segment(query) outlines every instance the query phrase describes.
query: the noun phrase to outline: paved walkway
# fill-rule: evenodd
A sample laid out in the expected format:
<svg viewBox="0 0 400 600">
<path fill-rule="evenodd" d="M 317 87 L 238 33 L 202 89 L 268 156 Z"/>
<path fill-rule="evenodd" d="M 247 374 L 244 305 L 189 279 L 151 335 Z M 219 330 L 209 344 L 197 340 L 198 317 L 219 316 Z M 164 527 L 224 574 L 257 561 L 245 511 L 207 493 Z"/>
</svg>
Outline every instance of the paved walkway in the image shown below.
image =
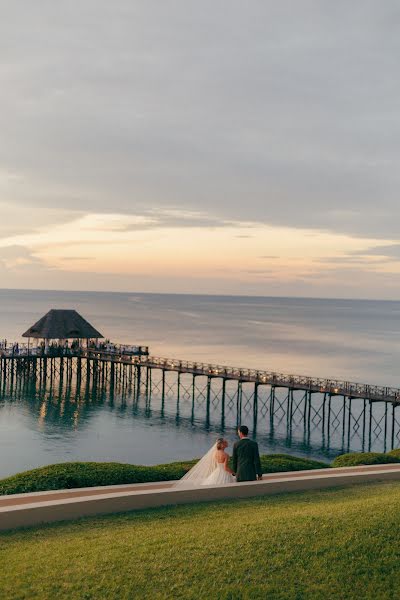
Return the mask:
<svg viewBox="0 0 400 600">
<path fill-rule="evenodd" d="M 217 487 L 207 486 L 195 489 L 182 489 L 173 487 L 173 482 L 166 482 L 109 486 L 50 491 L 4 496 L 0 496 L 0 530 L 43 523 L 77 518 L 90 515 L 112 513 L 177 504 L 248 497 L 311 489 L 321 489 L 330 487 L 391 480 L 400 480 L 400 464 L 389 464 L 385 465 L 363 466 L 345 468 L 325 469 L 268 474 L 264 476 L 262 481 L 231 484 Z"/>
<path fill-rule="evenodd" d="M 161 489 L 167 489 L 172 487 L 173 483 L 167 482 L 163 483 L 141 484 L 139 489 L 139 484 L 130 484 L 118 486 L 106 486 L 87 488 L 79 488 L 41 492 L 13 495 L 0 496 L 0 507 L 11 506 L 15 506 L 55 500 L 57 501 L 74 498 L 81 498 L 107 494 L 119 494 L 130 491 L 141 491 Z"/>
<path fill-rule="evenodd" d="M 118 494 L 137 491 L 142 492 L 147 490 L 168 489 L 172 488 L 174 482 L 159 482 L 161 483 L 131 484 L 85 488 L 79 488 L 41 492 L 12 495 L 0 496 L 0 507 L 21 505 L 54 500 L 60 501 L 60 500 L 108 494 Z M 287 472 L 267 474 L 263 475 L 263 481 L 275 480 L 291 478 L 300 478 L 309 477 L 314 478 L 326 474 L 333 475 L 332 469 L 317 469 L 319 470 Z M 355 474 L 367 471 L 371 473 L 390 470 L 397 471 L 400 469 L 400 465 L 393 464 L 383 465 L 363 466 L 335 469 L 340 474 L 348 473 Z"/>
</svg>

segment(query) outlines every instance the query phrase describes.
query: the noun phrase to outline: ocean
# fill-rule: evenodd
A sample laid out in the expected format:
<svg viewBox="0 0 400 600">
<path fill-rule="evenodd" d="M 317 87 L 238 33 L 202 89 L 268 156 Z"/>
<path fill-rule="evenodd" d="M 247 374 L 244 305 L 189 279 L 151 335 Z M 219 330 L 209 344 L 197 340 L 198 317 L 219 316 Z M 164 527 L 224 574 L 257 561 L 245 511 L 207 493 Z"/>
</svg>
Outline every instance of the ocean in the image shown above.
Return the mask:
<svg viewBox="0 0 400 600">
<path fill-rule="evenodd" d="M 75 308 L 107 338 L 117 342 L 150 346 L 151 355 L 331 378 L 397 387 L 400 352 L 400 302 L 388 301 L 183 295 L 127 293 L 0 290 L 0 340 L 23 341 L 21 334 L 51 308 Z M 114 461 L 144 464 L 154 464 L 197 457 L 208 449 L 218 434 L 225 434 L 231 445 L 235 440 L 233 419 L 223 426 L 216 422 L 205 426 L 202 419 L 177 419 L 173 407 L 163 415 L 156 410 L 150 412 L 119 403 L 117 399 L 92 399 L 77 407 L 70 398 L 60 411 L 52 399 L 33 397 L 23 392 L 18 395 L 0 392 L 0 476 L 52 463 L 80 460 Z M 339 438 L 328 445 L 294 436 L 289 440 L 283 427 L 271 433 L 267 421 L 256 429 L 261 452 L 284 452 L 327 460 L 344 450 Z M 348 449 L 361 449 L 358 443 Z"/>
</svg>

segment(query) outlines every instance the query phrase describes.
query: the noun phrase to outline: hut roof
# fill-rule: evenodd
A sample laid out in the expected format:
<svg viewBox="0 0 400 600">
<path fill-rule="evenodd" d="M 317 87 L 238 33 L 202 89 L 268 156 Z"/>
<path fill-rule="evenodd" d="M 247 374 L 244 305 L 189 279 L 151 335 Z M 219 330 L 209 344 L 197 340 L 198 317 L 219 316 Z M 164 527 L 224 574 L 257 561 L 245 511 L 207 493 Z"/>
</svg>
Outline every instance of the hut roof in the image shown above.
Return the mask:
<svg viewBox="0 0 400 600">
<path fill-rule="evenodd" d="M 40 338 L 43 339 L 79 339 L 100 338 L 104 337 L 81 316 L 74 310 L 52 309 L 25 332 L 22 337 Z"/>
</svg>

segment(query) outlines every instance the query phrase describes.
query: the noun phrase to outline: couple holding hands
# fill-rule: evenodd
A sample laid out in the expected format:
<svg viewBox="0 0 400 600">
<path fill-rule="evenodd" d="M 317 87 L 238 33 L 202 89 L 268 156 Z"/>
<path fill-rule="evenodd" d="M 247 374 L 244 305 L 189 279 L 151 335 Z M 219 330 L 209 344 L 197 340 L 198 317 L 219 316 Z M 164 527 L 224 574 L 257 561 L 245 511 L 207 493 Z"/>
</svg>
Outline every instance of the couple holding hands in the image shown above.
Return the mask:
<svg viewBox="0 0 400 600">
<path fill-rule="evenodd" d="M 255 441 L 249 439 L 248 435 L 249 431 L 247 426 L 243 425 L 238 428 L 239 441 L 233 445 L 232 464 L 233 470 L 229 466 L 229 456 L 226 450 L 228 443 L 224 438 L 218 438 L 216 442 L 203 458 L 180 480 L 175 485 L 178 487 L 214 486 L 230 484 L 236 482 L 254 481 L 262 479 L 262 472 L 260 459 L 258 445 Z"/>
</svg>

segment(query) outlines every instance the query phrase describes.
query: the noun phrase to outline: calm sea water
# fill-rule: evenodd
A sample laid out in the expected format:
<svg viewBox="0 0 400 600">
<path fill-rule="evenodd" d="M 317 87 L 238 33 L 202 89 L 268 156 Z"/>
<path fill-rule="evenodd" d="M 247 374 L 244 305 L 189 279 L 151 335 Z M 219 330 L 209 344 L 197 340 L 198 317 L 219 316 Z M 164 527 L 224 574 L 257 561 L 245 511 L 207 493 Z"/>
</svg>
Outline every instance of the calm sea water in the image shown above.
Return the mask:
<svg viewBox="0 0 400 600">
<path fill-rule="evenodd" d="M 152 355 L 164 356 L 309 375 L 395 386 L 399 385 L 398 368 L 400 357 L 400 302 L 206 296 L 1 290 L 0 295 L 0 339 L 21 341 L 21 333 L 51 308 L 75 308 L 107 337 L 118 342 L 149 345 Z M 174 410 L 161 414 L 158 410 L 149 411 L 107 398 L 95 399 L 78 407 L 71 401 L 61 401 L 61 407 L 46 399 L 22 394 L 17 397 L 2 393 L 0 397 L 0 476 L 46 464 L 75 460 L 97 460 L 152 464 L 196 457 L 205 452 L 220 432 L 218 423 L 205 427 L 202 419 L 176 418 Z M 295 439 L 288 443 L 283 430 L 272 435 L 266 424 L 258 429 L 257 436 L 262 451 L 285 452 L 322 458 L 332 457 L 341 451 L 339 442 L 327 449 Z M 232 443 L 235 439 L 233 421 L 228 420 L 223 433 Z"/>
</svg>

